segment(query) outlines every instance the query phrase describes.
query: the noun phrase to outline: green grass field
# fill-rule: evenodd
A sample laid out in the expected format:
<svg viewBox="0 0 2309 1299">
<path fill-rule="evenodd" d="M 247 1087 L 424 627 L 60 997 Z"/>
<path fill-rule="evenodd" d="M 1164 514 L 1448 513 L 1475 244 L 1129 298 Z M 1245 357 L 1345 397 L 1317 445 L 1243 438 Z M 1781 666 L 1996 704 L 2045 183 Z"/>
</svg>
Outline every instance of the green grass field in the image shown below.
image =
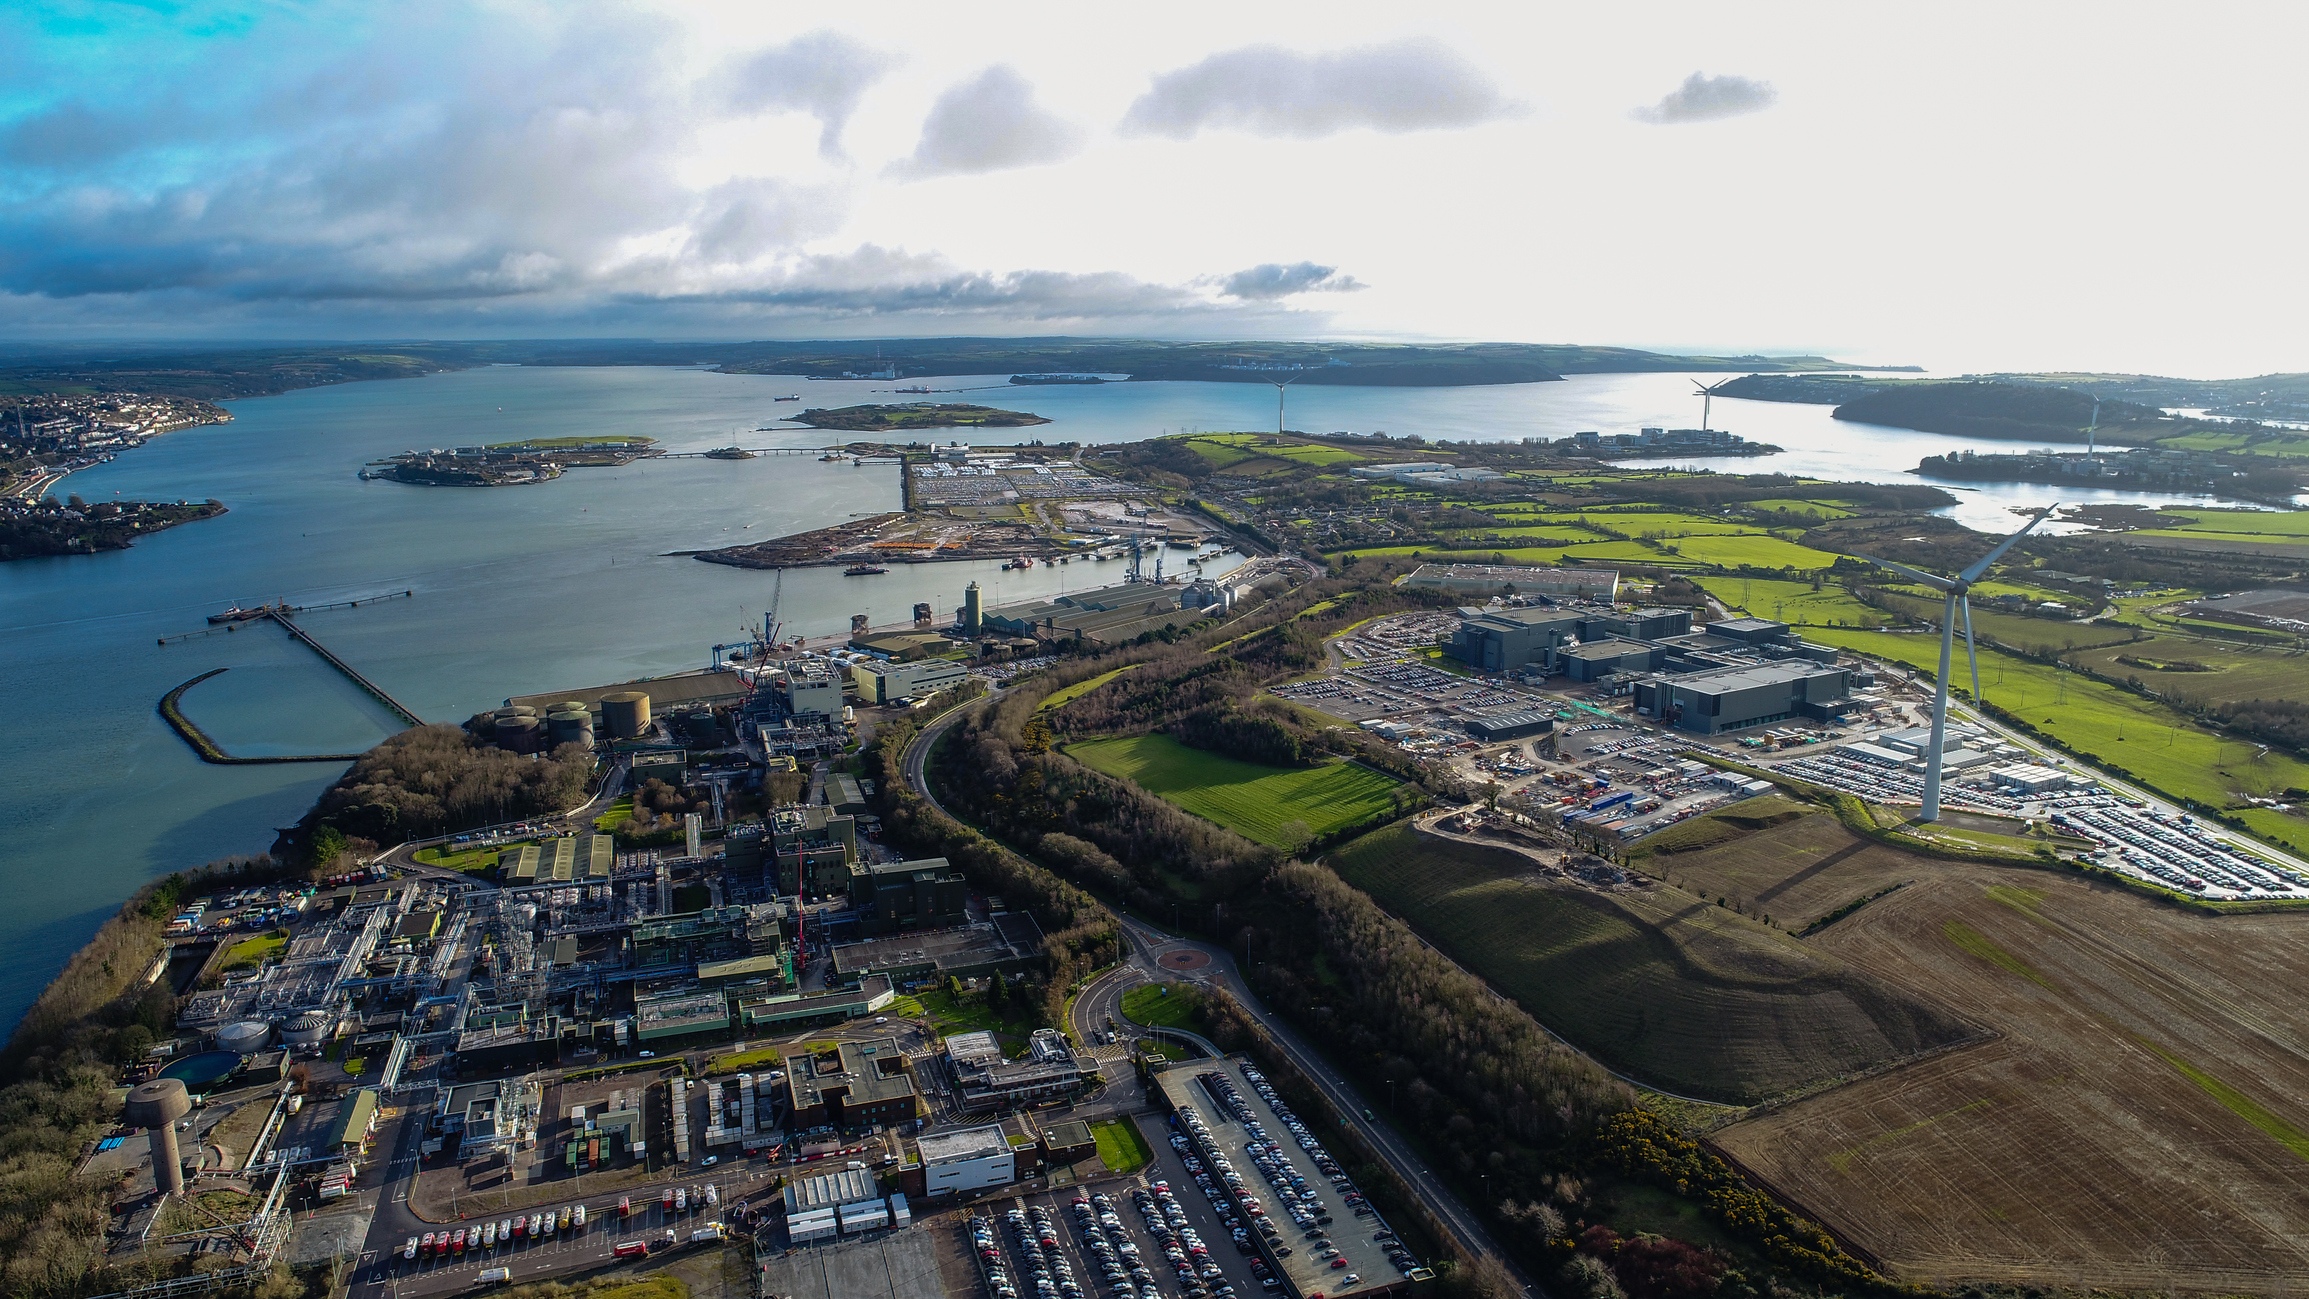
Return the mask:
<svg viewBox="0 0 2309 1299">
<path fill-rule="evenodd" d="M 2160 507 L 2160 514 L 2186 516 L 2194 522 L 2167 529 L 2149 530 L 2150 535 L 2185 536 L 2206 533 L 2256 537 L 2265 540 L 2309 540 L 2309 511 L 2250 511 Z"/>
<path fill-rule="evenodd" d="M 439 847 L 429 847 L 416 850 L 411 857 L 420 864 L 435 866 L 470 874 L 485 873 L 496 865 L 501 852 L 500 848 L 471 849 L 460 852 L 452 850 L 445 852 Z"/>
<path fill-rule="evenodd" d="M 1090 1128 L 1097 1145 L 1098 1156 L 1108 1169 L 1120 1173 L 1131 1173 L 1151 1162 L 1153 1157 L 1150 1147 L 1132 1119 L 1125 1117 L 1091 1124 Z"/>
<path fill-rule="evenodd" d="M 1195 1031 L 1193 999 L 1177 995 L 1175 984 L 1150 984 L 1129 989 L 1122 998 L 1123 1014 L 1134 1023 L 1149 1026 L 1177 1028 Z"/>
<path fill-rule="evenodd" d="M 1864 604 L 1831 582 L 1814 592 L 1810 583 L 1729 576 L 1700 576 L 1693 581 L 1732 608 L 1744 608 L 1753 615 L 1797 625 L 1885 626 L 1893 620 L 1889 614 Z"/>
<path fill-rule="evenodd" d="M 2257 744 L 2210 733 L 2173 708 L 2077 674 L 1983 647 L 1979 653 L 1984 696 L 2077 752 L 2090 754 L 2172 796 L 2219 809 L 2241 802 L 2241 795 L 2272 797 L 2289 788 L 2309 787 L 2309 764 L 2275 751 L 2256 757 Z M 1937 667 L 1937 637 L 1830 628 L 1809 632 L 1814 639 L 1930 671 Z M 2288 846 L 2309 847 L 2309 820 L 2266 809 L 2239 807 L 2236 813 L 2258 834 Z M 1969 694 L 1969 677 L 1959 650 L 1952 673 L 1955 695 Z"/>
<path fill-rule="evenodd" d="M 1786 934 L 1670 885 L 1610 895 L 1516 878 L 1533 869 L 1528 859 L 1504 849 L 1441 842 L 1399 824 L 1363 837 L 1325 858 L 1333 869 L 1584 1050 L 1652 1086 L 1713 1100 L 1751 1102 L 1954 1039 L 1962 1029 Z"/>
<path fill-rule="evenodd" d="M 608 810 L 595 818 L 594 823 L 596 831 L 607 832 L 624 822 L 632 819 L 634 800 L 631 794 L 615 799 Z"/>
<path fill-rule="evenodd" d="M 1140 736 L 1079 742 L 1066 747 L 1067 754 L 1107 774 L 1131 781 L 1182 808 L 1267 845 L 1287 849 L 1296 846 L 1293 828 L 1301 825 L 1309 835 L 1321 836 L 1390 811 L 1398 782 L 1366 768 L 1342 762 L 1301 769 L 1285 769 L 1244 762 L 1182 745 L 1167 735 L 1152 733 Z"/>
<path fill-rule="evenodd" d="M 273 930 L 236 942 L 226 953 L 220 968 L 230 970 L 256 967 L 285 949 L 289 938 L 285 931 Z"/>
<path fill-rule="evenodd" d="M 1049 696 L 1036 708 L 1040 711 L 1056 708 L 1083 696 L 1139 665 L 1134 664 L 1114 669 L 1084 681 L 1065 687 Z"/>
</svg>

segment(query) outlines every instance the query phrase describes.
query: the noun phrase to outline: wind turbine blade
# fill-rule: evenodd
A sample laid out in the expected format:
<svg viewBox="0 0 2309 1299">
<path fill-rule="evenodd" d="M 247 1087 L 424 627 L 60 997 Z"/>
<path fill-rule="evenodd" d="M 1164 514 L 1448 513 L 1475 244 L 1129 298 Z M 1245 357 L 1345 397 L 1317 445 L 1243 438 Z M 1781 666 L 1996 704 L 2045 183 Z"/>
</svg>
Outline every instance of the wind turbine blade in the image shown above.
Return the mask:
<svg viewBox="0 0 2309 1299">
<path fill-rule="evenodd" d="M 1978 579 L 1992 564 L 2036 526 L 2051 515 L 2059 503 L 2055 502 L 2033 518 L 2018 531 L 2007 538 L 1986 555 L 1959 574 L 1960 579 L 1968 583 Z"/>
<path fill-rule="evenodd" d="M 1970 665 L 1972 682 L 1972 695 L 1975 706 L 1980 707 L 1982 703 L 1976 651 L 1967 595 L 1960 598 L 1966 642 L 1968 661 Z"/>
<path fill-rule="evenodd" d="M 1945 591 L 1951 590 L 1955 584 L 1948 579 L 1904 565 L 1855 552 L 1846 552 L 1875 565 L 1905 575 L 1936 590 Z"/>
</svg>

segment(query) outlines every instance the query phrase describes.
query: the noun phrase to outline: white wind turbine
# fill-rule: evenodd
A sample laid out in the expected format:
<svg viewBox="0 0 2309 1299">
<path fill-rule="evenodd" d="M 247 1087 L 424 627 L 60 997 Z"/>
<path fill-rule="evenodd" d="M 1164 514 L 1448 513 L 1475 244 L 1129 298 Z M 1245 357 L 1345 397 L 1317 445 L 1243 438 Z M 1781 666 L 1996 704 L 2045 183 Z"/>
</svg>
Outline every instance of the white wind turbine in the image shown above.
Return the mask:
<svg viewBox="0 0 2309 1299">
<path fill-rule="evenodd" d="M 1696 394 L 1703 396 L 1703 412 L 1702 431 L 1710 431 L 1712 410 L 1712 397 L 1715 392 L 1729 384 L 1732 380 L 1727 379 L 1714 385 L 1704 385 L 1694 381 Z"/>
<path fill-rule="evenodd" d="M 1951 579 L 1890 561 L 1852 552 L 1855 556 L 1944 592 L 1944 611 L 1935 702 L 1926 764 L 1923 803 L 1918 819 L 1927 822 L 1939 820 L 1943 746 L 1947 717 L 1953 633 L 1957 618 L 1961 613 L 1973 686 L 1972 695 L 1976 708 L 1980 703 L 1980 686 L 1975 645 L 1969 610 L 1968 590 L 1990 566 L 2058 507 L 2058 502 L 2045 508 L 2020 529 Z"/>
</svg>

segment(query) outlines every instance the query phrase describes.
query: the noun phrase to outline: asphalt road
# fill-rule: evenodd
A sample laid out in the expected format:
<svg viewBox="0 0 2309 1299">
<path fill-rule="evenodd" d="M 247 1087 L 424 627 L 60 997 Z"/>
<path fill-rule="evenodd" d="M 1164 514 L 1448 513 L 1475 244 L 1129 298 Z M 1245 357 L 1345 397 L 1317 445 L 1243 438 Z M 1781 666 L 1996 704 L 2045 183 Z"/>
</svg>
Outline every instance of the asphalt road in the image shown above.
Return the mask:
<svg viewBox="0 0 2309 1299">
<path fill-rule="evenodd" d="M 1302 1073 L 1315 1082 L 1346 1125 L 1355 1129 L 1383 1155 L 1433 1215 L 1453 1233 L 1462 1252 L 1499 1259 L 1528 1294 L 1546 1293 L 1513 1263 L 1474 1216 L 1445 1187 L 1401 1136 L 1386 1124 L 1362 1118 L 1370 1103 L 1252 993 L 1226 948 L 1172 937 L 1127 915 L 1118 917 L 1133 947 L 1126 964 L 1098 979 L 1076 1000 L 1076 1027 L 1079 1032 L 1111 1012 L 1121 1021 L 1119 997 L 1140 979 L 1188 978 L 1222 987 L 1262 1026 Z M 902 768 L 911 788 L 941 811 L 946 811 L 928 785 L 925 775 L 926 758 L 938 739 L 974 705 L 964 703 L 926 724 L 903 757 Z M 1207 967 L 1183 974 L 1162 970 L 1158 962 L 1162 952 L 1181 949 L 1196 951 L 1208 957 Z"/>
</svg>

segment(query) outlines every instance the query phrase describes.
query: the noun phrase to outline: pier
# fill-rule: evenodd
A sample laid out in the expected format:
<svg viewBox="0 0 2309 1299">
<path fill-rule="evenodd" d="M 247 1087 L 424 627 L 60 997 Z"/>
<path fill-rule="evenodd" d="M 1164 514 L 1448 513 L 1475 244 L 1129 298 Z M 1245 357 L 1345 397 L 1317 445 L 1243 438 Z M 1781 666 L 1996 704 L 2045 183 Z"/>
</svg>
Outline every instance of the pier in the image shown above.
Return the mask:
<svg viewBox="0 0 2309 1299">
<path fill-rule="evenodd" d="M 324 646 L 298 625 L 285 612 L 274 610 L 262 615 L 280 625 L 294 637 L 312 649 L 354 683 L 412 726 L 424 725 L 421 718 Z"/>
<path fill-rule="evenodd" d="M 157 644 L 164 647 L 172 643 L 214 634 L 235 632 L 242 621 L 255 622 L 270 612 L 300 613 L 352 608 L 398 598 L 413 598 L 413 589 L 400 592 L 350 599 L 314 606 L 267 606 L 259 611 L 248 611 L 238 620 L 218 623 L 205 629 L 156 638 Z"/>
</svg>

